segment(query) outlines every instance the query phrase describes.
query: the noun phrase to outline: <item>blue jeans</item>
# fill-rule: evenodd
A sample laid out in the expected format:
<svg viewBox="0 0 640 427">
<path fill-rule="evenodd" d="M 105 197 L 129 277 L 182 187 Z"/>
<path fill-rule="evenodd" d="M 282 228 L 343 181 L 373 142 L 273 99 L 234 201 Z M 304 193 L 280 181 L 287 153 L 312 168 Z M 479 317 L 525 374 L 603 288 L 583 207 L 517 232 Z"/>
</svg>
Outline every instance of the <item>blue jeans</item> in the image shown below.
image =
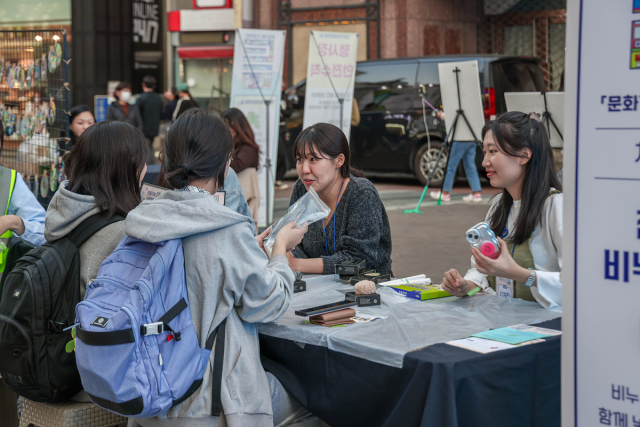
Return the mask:
<svg viewBox="0 0 640 427">
<path fill-rule="evenodd" d="M 451 191 L 456 171 L 461 160 L 463 161 L 464 169 L 470 186 L 473 192 L 481 192 L 481 187 L 475 161 L 477 143 L 473 142 L 453 142 L 451 152 L 442 191 L 447 193 Z"/>
</svg>

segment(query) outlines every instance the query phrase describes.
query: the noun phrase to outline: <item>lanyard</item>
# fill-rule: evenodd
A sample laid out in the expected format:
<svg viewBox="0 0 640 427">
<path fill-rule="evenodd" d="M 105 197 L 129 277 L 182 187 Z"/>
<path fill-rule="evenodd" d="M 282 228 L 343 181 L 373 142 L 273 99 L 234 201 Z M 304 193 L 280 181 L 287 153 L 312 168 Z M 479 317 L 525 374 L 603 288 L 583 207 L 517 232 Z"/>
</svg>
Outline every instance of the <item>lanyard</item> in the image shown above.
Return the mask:
<svg viewBox="0 0 640 427">
<path fill-rule="evenodd" d="M 507 218 L 505 222 L 505 226 L 502 233 L 501 238 L 504 239 L 508 236 L 509 232 L 508 227 L 507 229 L 508 223 L 508 218 L 509 220 L 510 213 L 513 207 L 513 201 L 512 204 L 508 213 Z M 515 242 L 512 249 L 512 255 L 514 254 L 515 248 L 516 247 Z"/>
<path fill-rule="evenodd" d="M 334 227 L 334 237 L 333 241 L 334 249 L 334 255 L 336 252 L 336 248 L 335 243 L 336 239 L 335 235 L 335 226 L 336 228 L 335 220 L 335 216 L 336 214 L 338 201 L 341 193 L 345 178 L 343 178 L 339 192 L 336 202 L 336 203 L 333 216 Z M 327 256 L 329 256 L 328 243 L 325 227 L 324 219 L 322 219 L 323 229 L 323 230 L 325 237 L 325 247 L 327 252 Z"/>
</svg>

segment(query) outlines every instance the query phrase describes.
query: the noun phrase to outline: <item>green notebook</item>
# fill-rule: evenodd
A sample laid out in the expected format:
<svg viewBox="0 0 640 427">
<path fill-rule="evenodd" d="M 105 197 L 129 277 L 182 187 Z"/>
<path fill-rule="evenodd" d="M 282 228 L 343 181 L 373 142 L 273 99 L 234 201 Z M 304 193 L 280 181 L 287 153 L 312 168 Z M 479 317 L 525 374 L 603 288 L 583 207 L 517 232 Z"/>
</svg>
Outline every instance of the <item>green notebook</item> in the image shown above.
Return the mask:
<svg viewBox="0 0 640 427">
<path fill-rule="evenodd" d="M 438 286 L 431 284 L 421 285 L 413 284 L 406 285 L 390 286 L 390 288 L 399 293 L 413 299 L 422 300 L 432 299 L 451 296 L 452 295 L 443 290 Z"/>
</svg>

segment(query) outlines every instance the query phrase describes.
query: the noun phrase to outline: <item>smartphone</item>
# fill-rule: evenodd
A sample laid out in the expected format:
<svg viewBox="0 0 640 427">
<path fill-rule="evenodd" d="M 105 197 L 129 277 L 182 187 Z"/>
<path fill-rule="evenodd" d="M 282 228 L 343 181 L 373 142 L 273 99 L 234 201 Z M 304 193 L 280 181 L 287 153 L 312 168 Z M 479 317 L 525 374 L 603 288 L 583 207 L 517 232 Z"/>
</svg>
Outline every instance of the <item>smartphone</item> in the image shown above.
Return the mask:
<svg viewBox="0 0 640 427">
<path fill-rule="evenodd" d="M 315 307 L 313 307 L 295 311 L 295 314 L 301 316 L 311 316 L 339 310 L 345 308 L 357 305 L 357 301 L 341 301 L 332 303 Z"/>
<path fill-rule="evenodd" d="M 466 239 L 472 247 L 479 249 L 483 255 L 493 259 L 498 258 L 500 250 L 500 245 L 494 233 L 486 222 L 482 222 L 477 224 L 466 232 Z"/>
</svg>

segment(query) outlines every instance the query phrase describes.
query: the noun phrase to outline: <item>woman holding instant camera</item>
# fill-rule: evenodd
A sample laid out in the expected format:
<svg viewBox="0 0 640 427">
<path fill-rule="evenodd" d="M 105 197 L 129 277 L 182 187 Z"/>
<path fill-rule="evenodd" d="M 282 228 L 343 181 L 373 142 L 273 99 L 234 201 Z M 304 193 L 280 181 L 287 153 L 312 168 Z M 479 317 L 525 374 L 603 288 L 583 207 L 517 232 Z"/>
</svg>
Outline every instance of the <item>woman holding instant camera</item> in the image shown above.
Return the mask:
<svg viewBox="0 0 640 427">
<path fill-rule="evenodd" d="M 320 274 L 334 274 L 336 264 L 342 261 L 361 259 L 365 260 L 367 269 L 374 269 L 380 273 L 391 273 L 391 238 L 389 222 L 385 209 L 373 184 L 350 166 L 350 151 L 348 142 L 342 130 L 332 124 L 318 123 L 303 130 L 296 140 L 293 147 L 299 178 L 294 187 L 290 202 L 291 206 L 313 186 L 322 201 L 331 209 L 330 214 L 320 222 L 311 223 L 301 243 L 288 255 L 290 268 L 295 271 Z"/>
<path fill-rule="evenodd" d="M 553 154 L 546 130 L 536 113 L 509 112 L 485 124 L 482 131 L 485 156 L 483 163 L 492 186 L 505 189 L 493 201 L 485 220 L 498 239 L 500 246 L 498 255 L 494 258 L 487 257 L 477 248 L 472 248 L 471 268 L 463 278 L 455 268 L 446 272 L 442 283 L 443 289 L 455 296 L 461 297 L 481 290 L 492 294 L 498 287 L 498 295 L 507 298 L 519 298 L 530 301 L 536 301 L 546 309 L 562 305 L 562 289 L 560 278 L 562 263 L 562 188 L 555 172 Z"/>
</svg>

